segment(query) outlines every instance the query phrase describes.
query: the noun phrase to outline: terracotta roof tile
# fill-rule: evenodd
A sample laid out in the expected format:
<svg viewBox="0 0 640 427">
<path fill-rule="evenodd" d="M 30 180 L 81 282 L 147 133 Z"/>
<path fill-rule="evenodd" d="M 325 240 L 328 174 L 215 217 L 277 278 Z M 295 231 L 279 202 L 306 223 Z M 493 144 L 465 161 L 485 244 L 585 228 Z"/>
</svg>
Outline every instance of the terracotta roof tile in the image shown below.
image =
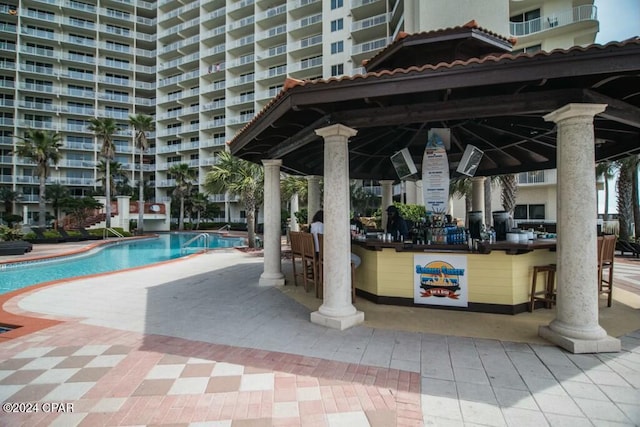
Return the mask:
<svg viewBox="0 0 640 427">
<path fill-rule="evenodd" d="M 271 106 L 286 95 L 290 91 L 296 87 L 301 86 L 324 84 L 333 84 L 345 81 L 355 81 L 363 79 L 391 76 L 398 74 L 406 74 L 440 70 L 466 66 L 474 64 L 480 64 L 492 62 L 496 63 L 504 61 L 515 61 L 523 58 L 546 57 L 554 55 L 565 55 L 579 51 L 581 52 L 589 50 L 603 49 L 612 46 L 623 46 L 629 44 L 640 44 L 640 37 L 633 37 L 622 42 L 611 42 L 604 45 L 596 44 L 592 44 L 585 47 L 575 46 L 568 49 L 555 49 L 551 51 L 539 51 L 531 54 L 525 53 L 506 53 L 494 55 L 489 55 L 479 58 L 471 58 L 467 60 L 457 60 L 450 63 L 441 62 L 435 65 L 429 64 L 418 66 L 413 66 L 406 68 L 398 68 L 391 70 L 383 70 L 375 72 L 368 72 L 363 74 L 347 75 L 340 77 L 333 77 L 326 79 L 303 80 L 287 77 L 284 85 L 281 91 L 273 98 L 232 138 L 231 142 L 243 133 L 271 108 Z"/>
</svg>

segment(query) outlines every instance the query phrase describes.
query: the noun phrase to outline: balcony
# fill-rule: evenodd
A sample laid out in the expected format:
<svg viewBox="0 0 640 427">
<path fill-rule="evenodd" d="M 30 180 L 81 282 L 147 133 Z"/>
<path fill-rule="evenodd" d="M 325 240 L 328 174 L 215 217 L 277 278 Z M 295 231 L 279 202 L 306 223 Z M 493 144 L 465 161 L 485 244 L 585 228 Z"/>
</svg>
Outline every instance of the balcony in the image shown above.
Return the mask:
<svg viewBox="0 0 640 427">
<path fill-rule="evenodd" d="M 523 22 L 510 22 L 510 33 L 514 36 L 526 36 L 566 26 L 572 24 L 585 21 L 593 21 L 597 20 L 597 7 L 592 5 L 582 5 L 565 11 L 542 17 Z"/>
<path fill-rule="evenodd" d="M 526 186 L 535 185 L 555 185 L 557 181 L 557 177 L 556 170 L 541 170 L 537 171 L 524 172 L 517 174 L 517 179 L 518 185 Z"/>
</svg>

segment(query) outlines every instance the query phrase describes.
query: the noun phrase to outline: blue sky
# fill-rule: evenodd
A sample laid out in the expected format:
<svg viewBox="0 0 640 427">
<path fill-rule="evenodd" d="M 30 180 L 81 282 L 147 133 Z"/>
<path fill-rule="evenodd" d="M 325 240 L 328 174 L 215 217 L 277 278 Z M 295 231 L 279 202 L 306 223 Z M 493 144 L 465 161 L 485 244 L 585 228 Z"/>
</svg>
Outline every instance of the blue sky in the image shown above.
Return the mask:
<svg viewBox="0 0 640 427">
<path fill-rule="evenodd" d="M 595 0 L 595 5 L 598 9 L 598 19 L 600 23 L 600 30 L 596 37 L 596 43 L 605 44 L 611 41 L 621 41 L 634 36 L 640 36 L 640 0 Z"/>
</svg>

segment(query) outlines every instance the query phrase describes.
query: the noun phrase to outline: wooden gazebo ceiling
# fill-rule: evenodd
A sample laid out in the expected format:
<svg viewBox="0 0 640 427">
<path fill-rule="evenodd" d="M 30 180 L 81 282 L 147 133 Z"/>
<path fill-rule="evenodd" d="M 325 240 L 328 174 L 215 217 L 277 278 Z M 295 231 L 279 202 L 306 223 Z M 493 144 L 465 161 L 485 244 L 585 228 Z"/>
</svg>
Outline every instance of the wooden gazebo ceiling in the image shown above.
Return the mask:
<svg viewBox="0 0 640 427">
<path fill-rule="evenodd" d="M 419 171 L 429 128 L 451 128 L 451 147 L 448 153 L 452 177 L 466 145 L 472 144 L 485 152 L 476 175 L 486 176 L 554 168 L 556 164 L 556 124 L 542 120 L 544 115 L 569 103 L 608 103 L 606 111 L 595 118 L 596 160 L 614 160 L 640 151 L 640 40 L 636 38 L 626 42 L 520 55 L 507 54 L 375 72 L 338 79 L 303 81 L 288 80 L 284 90 L 264 108 L 229 144 L 233 155 L 258 163 L 263 159 L 282 159 L 284 171 L 295 174 L 323 175 L 323 141 L 314 134 L 316 129 L 338 122 L 359 131 L 349 142 L 350 177 L 356 179 L 398 179 L 388 157 L 403 148 L 409 149 Z"/>
</svg>

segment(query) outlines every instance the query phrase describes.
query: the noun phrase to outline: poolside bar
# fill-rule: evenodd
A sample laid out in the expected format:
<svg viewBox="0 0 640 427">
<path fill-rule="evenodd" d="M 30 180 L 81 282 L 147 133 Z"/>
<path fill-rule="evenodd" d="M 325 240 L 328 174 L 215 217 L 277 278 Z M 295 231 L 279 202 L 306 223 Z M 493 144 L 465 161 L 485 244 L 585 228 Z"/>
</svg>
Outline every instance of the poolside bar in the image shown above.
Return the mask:
<svg viewBox="0 0 640 427">
<path fill-rule="evenodd" d="M 434 307 L 471 311 L 510 314 L 516 314 L 529 310 L 529 305 L 533 266 L 556 263 L 556 240 L 533 241 L 525 244 L 500 242 L 492 244 L 482 242 L 478 250 L 469 249 L 467 245 L 419 244 L 400 242 L 383 242 L 377 239 L 352 240 L 352 251 L 362 259 L 356 275 L 356 287 L 358 296 L 382 304 Z"/>
</svg>

